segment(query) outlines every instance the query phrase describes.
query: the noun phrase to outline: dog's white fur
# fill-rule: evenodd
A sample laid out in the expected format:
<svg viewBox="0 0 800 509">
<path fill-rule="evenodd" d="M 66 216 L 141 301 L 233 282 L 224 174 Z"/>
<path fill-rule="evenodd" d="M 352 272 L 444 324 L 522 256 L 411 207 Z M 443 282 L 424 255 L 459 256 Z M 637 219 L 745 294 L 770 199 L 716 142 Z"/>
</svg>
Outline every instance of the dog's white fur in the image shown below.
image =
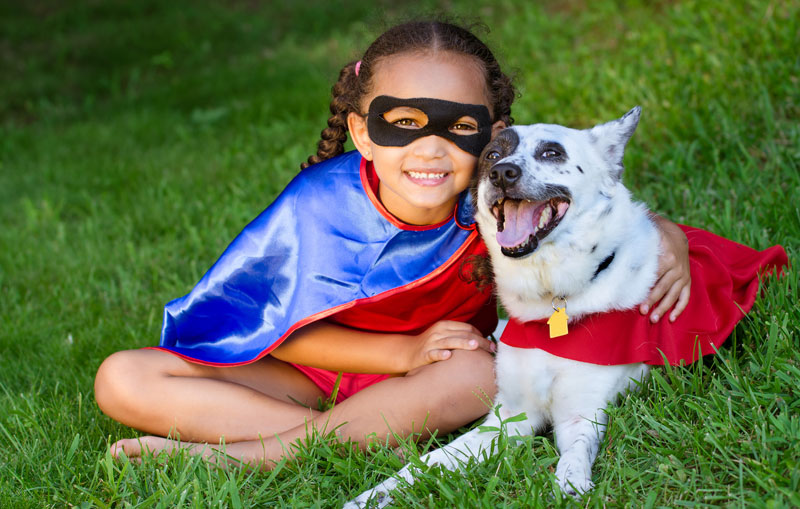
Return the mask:
<svg viewBox="0 0 800 509">
<path fill-rule="evenodd" d="M 623 148 L 639 123 L 640 110 L 638 106 L 619 119 L 584 131 L 542 124 L 509 128 L 517 135 L 504 132 L 488 146 L 481 157 L 476 197 L 477 207 L 476 218 L 491 256 L 499 298 L 511 316 L 523 322 L 546 318 L 553 313 L 553 297 L 565 297 L 571 321 L 593 312 L 632 308 L 644 300 L 656 278 L 659 235 L 645 207 L 634 202 L 621 181 Z M 643 364 L 604 366 L 560 358 L 539 349 L 519 349 L 500 342 L 496 359 L 497 395 L 494 402 L 500 411 L 489 413 L 484 427 L 500 429 L 500 421 L 524 413 L 525 420 L 505 424 L 508 434 L 532 434 L 551 423 L 561 457 L 555 470 L 558 483 L 563 492 L 573 495 L 592 489 L 591 468 L 608 421 L 604 409 L 621 393 L 646 376 L 649 368 Z M 542 240 L 532 254 L 519 258 L 505 257 L 496 239 L 497 221 L 491 210 L 499 189 L 489 179 L 490 169 L 500 163 L 512 163 L 523 170 L 515 188 L 533 197 L 557 186 L 571 194 L 570 206 L 558 225 Z M 428 453 L 420 459 L 428 465 L 438 464 L 452 470 L 472 458 L 480 461 L 487 456 L 498 433 L 475 429 L 440 449 Z M 395 476 L 359 496 L 344 507 L 363 507 L 370 502 L 381 508 L 391 501 L 387 494 L 397 486 L 400 479 L 413 483 L 413 470 L 407 465 Z M 564 149 L 565 161 L 553 163 L 536 156 L 544 143 L 557 143 Z M 610 266 L 595 275 L 598 267 L 611 253 L 615 254 Z M 496 159 L 488 162 L 489 153 Z"/>
</svg>

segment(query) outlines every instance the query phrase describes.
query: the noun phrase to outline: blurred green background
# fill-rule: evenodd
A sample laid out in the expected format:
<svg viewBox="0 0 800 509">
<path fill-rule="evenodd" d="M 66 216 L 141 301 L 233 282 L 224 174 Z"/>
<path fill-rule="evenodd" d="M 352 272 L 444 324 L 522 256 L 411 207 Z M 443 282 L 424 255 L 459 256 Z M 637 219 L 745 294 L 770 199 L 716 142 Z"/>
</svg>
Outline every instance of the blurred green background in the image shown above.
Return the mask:
<svg viewBox="0 0 800 509">
<path fill-rule="evenodd" d="M 384 28 L 413 16 L 446 13 L 467 24 L 481 20 L 490 30 L 476 29 L 514 78 L 521 94 L 512 109 L 517 123 L 547 122 L 583 127 L 618 117 L 636 104 L 643 106 L 643 118 L 626 154 L 626 182 L 652 209 L 678 222 L 693 224 L 758 248 L 781 242 L 796 262 L 800 233 L 800 86 L 800 1 L 484 1 L 346 2 L 170 1 L 0 1 L 0 507 L 191 505 L 195 506 L 338 505 L 401 464 L 389 451 L 355 456 L 327 443 L 309 448 L 307 463 L 283 467 L 275 475 L 217 471 L 185 457 L 138 467 L 113 462 L 104 454 L 109 441 L 136 433 L 104 417 L 93 403 L 92 382 L 97 366 L 110 352 L 157 343 L 163 303 L 188 291 L 242 227 L 269 204 L 312 151 L 327 118 L 330 89 L 342 65 L 355 59 Z M 772 284 L 750 317 L 736 331 L 723 363 L 655 375 L 640 395 L 629 399 L 614 413 L 608 436 L 615 446 L 600 455 L 589 505 L 799 505 L 797 453 L 788 453 L 799 440 L 797 274 L 793 269 L 783 281 Z M 444 481 L 421 482 L 402 504 L 428 506 L 571 505 L 549 497 L 555 453 L 548 439 L 535 439 L 505 462 L 472 468 L 468 477 L 441 473 Z"/>
</svg>

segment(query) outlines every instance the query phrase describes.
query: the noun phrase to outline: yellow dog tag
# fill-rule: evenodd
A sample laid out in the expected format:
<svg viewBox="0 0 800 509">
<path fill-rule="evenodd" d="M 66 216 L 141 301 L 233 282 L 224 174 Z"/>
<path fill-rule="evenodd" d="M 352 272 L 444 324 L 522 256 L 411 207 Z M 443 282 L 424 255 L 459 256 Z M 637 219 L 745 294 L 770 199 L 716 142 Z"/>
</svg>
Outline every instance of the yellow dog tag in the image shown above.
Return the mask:
<svg viewBox="0 0 800 509">
<path fill-rule="evenodd" d="M 566 312 L 566 299 L 562 297 L 554 297 L 552 303 L 554 312 L 547 321 L 549 328 L 550 338 L 555 338 L 568 334 L 568 319 L 569 317 Z M 555 300 L 559 300 L 563 301 L 563 307 L 558 307 Z"/>
</svg>

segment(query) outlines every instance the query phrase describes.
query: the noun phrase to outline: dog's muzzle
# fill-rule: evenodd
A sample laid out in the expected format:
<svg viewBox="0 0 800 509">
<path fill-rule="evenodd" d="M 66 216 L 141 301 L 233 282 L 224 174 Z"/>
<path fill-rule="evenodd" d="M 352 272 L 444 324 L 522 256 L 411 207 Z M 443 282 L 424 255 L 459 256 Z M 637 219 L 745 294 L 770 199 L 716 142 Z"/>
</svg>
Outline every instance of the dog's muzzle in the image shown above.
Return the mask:
<svg viewBox="0 0 800 509">
<path fill-rule="evenodd" d="M 491 208 L 493 214 L 497 220 L 497 231 L 496 238 L 501 247 L 501 251 L 505 256 L 514 257 L 521 257 L 533 252 L 538 248 L 539 242 L 555 229 L 568 210 L 570 202 L 567 196 L 556 196 L 547 200 L 537 201 L 526 199 L 500 198 Z"/>
<path fill-rule="evenodd" d="M 522 174 L 522 170 L 518 165 L 511 163 L 501 163 L 493 166 L 489 174 L 489 180 L 493 186 L 506 190 L 515 184 L 519 179 Z"/>
</svg>

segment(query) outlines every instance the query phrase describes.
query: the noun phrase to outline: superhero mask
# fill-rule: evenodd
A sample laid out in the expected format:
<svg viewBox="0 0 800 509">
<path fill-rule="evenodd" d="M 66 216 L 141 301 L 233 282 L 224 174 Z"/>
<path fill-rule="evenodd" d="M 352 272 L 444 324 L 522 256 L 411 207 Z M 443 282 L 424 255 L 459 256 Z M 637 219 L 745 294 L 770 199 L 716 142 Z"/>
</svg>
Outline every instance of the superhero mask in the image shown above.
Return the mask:
<svg viewBox="0 0 800 509">
<path fill-rule="evenodd" d="M 394 147 L 405 146 L 420 138 L 435 135 L 451 141 L 460 149 L 477 157 L 491 138 L 492 123 L 488 108 L 483 105 L 468 104 L 429 98 L 414 98 L 404 99 L 387 96 L 377 96 L 371 101 L 367 117 L 368 136 L 377 145 Z M 384 114 L 398 107 L 412 108 L 421 111 L 427 119 L 427 123 L 420 128 L 410 129 L 395 125 L 383 118 Z M 449 129 L 464 117 L 471 117 L 477 121 L 478 132 L 473 134 L 459 134 Z"/>
</svg>

